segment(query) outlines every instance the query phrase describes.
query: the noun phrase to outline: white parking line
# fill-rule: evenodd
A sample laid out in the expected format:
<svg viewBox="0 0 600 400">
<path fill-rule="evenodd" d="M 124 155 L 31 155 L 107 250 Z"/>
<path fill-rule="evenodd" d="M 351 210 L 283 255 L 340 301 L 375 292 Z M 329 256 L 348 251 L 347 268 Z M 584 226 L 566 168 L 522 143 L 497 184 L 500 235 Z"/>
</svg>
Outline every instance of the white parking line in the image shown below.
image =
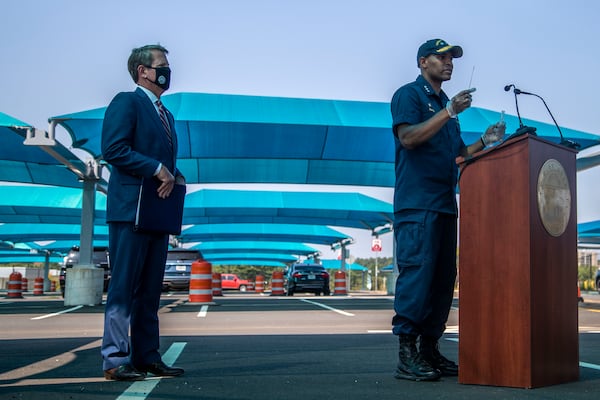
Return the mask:
<svg viewBox="0 0 600 400">
<path fill-rule="evenodd" d="M 206 317 L 208 309 L 208 305 L 203 305 L 201 308 L 200 312 L 197 315 L 198 318 L 202 318 Z"/>
<path fill-rule="evenodd" d="M 600 365 L 583 362 L 579 362 L 579 366 L 581 367 L 593 369 L 598 370 L 600 370 Z M 457 342 L 459 342 L 459 339 L 457 338 L 446 338 L 445 340 Z"/>
<path fill-rule="evenodd" d="M 39 320 L 56 316 L 62 314 L 77 310 L 83 307 L 82 305 L 78 305 L 80 306 L 76 306 L 69 309 L 54 313 L 44 315 L 36 317 L 31 318 L 31 320 Z"/>
<path fill-rule="evenodd" d="M 157 377 L 155 378 L 148 378 L 142 381 L 137 381 L 130 385 L 116 400 L 129 400 L 133 398 L 138 399 L 145 399 L 152 391 L 162 377 Z M 172 366 L 183 350 L 186 344 L 185 342 L 174 342 L 162 357 L 163 362 L 169 366 Z"/>
<path fill-rule="evenodd" d="M 350 313 L 340 310 L 334 308 L 321 303 L 316 302 L 305 299 L 299 299 L 304 302 L 305 302 L 324 308 L 335 312 L 345 316 L 350 316 L 350 317 L 354 316 L 354 314 Z"/>
</svg>

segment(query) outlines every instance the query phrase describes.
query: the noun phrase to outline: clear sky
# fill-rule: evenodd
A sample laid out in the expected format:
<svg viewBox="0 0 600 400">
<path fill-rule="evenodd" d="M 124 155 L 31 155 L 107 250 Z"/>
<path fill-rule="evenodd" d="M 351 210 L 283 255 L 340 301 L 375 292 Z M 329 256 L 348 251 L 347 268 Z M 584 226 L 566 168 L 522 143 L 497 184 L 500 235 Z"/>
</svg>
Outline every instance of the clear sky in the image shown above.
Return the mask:
<svg viewBox="0 0 600 400">
<path fill-rule="evenodd" d="M 593 0 L 507 0 L 500 2 L 469 0 L 419 2 L 395 0 L 182 0 L 160 1 L 102 0 L 3 0 L 0 30 L 2 57 L 0 64 L 0 111 L 45 130 L 49 117 L 105 106 L 118 91 L 131 90 L 134 86 L 126 70 L 126 61 L 132 48 L 158 42 L 170 50 L 169 59 L 173 72 L 171 92 L 198 92 L 373 101 L 389 101 L 395 89 L 418 76 L 415 51 L 424 40 L 438 37 L 463 47 L 465 56 L 456 60 L 452 80 L 445 83 L 444 90 L 451 96 L 468 86 L 470 79 L 477 90 L 474 94 L 474 106 L 515 114 L 513 95 L 502 90 L 509 83 L 544 97 L 559 125 L 600 135 L 600 116 L 595 74 L 600 68 L 596 39 L 600 38 L 600 2 Z M 600 170 L 596 168 L 578 174 L 578 222 L 600 219 L 598 180 Z M 542 103 L 534 97 L 519 96 L 519 104 L 522 117 L 552 123 Z M 358 242 L 350 248 L 359 257 L 371 257 L 369 236 L 350 230 Z M 390 190 L 365 190 L 365 194 L 391 201 Z M 382 256 L 391 256 L 391 235 L 384 239 Z M 334 255 L 327 250 L 324 259 Z M 600 151 L 593 149 L 582 154 Z"/>
</svg>

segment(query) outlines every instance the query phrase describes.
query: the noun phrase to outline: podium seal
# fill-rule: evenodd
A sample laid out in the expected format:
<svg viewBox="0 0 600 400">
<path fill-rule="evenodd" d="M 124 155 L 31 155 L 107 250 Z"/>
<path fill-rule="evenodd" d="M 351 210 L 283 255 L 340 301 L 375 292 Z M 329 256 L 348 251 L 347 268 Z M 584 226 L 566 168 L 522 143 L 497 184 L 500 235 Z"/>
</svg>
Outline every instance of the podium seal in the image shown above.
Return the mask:
<svg viewBox="0 0 600 400">
<path fill-rule="evenodd" d="M 543 226 L 549 234 L 555 237 L 561 236 L 565 231 L 569 221 L 571 210 L 571 194 L 568 179 L 565 170 L 560 162 L 554 159 L 548 159 L 542 166 L 538 176 L 537 189 L 537 200 L 539 213 Z"/>
</svg>

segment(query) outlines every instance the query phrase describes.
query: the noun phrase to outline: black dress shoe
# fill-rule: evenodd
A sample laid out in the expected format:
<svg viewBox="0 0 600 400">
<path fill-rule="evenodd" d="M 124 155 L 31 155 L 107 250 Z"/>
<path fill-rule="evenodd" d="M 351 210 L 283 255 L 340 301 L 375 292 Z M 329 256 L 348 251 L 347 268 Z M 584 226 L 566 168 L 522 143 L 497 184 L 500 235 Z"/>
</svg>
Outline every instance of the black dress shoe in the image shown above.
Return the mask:
<svg viewBox="0 0 600 400">
<path fill-rule="evenodd" d="M 161 361 L 147 365 L 141 366 L 137 369 L 143 372 L 150 373 L 156 376 L 178 376 L 182 375 L 185 371 L 181 368 L 171 367 L 167 366 L 161 359 Z"/>
<path fill-rule="evenodd" d="M 109 380 L 126 381 L 134 381 L 145 380 L 146 374 L 137 370 L 127 363 L 118 367 L 110 369 L 104 371 L 104 375 L 105 379 Z"/>
</svg>

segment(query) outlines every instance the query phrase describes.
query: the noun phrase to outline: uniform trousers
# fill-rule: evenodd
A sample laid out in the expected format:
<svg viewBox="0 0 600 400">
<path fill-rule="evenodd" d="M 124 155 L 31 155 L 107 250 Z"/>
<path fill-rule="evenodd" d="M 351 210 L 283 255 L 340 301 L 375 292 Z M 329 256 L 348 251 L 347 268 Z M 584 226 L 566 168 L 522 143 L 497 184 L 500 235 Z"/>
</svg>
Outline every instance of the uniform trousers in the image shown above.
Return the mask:
<svg viewBox="0 0 600 400">
<path fill-rule="evenodd" d="M 394 232 L 396 244 L 396 260 L 399 274 L 396 280 L 394 306 L 395 314 L 392 320 L 393 332 L 396 336 L 403 334 L 426 337 L 437 340 L 442 336 L 452 303 L 456 275 L 457 219 L 456 215 L 423 210 L 406 210 L 395 214 Z"/>
</svg>

